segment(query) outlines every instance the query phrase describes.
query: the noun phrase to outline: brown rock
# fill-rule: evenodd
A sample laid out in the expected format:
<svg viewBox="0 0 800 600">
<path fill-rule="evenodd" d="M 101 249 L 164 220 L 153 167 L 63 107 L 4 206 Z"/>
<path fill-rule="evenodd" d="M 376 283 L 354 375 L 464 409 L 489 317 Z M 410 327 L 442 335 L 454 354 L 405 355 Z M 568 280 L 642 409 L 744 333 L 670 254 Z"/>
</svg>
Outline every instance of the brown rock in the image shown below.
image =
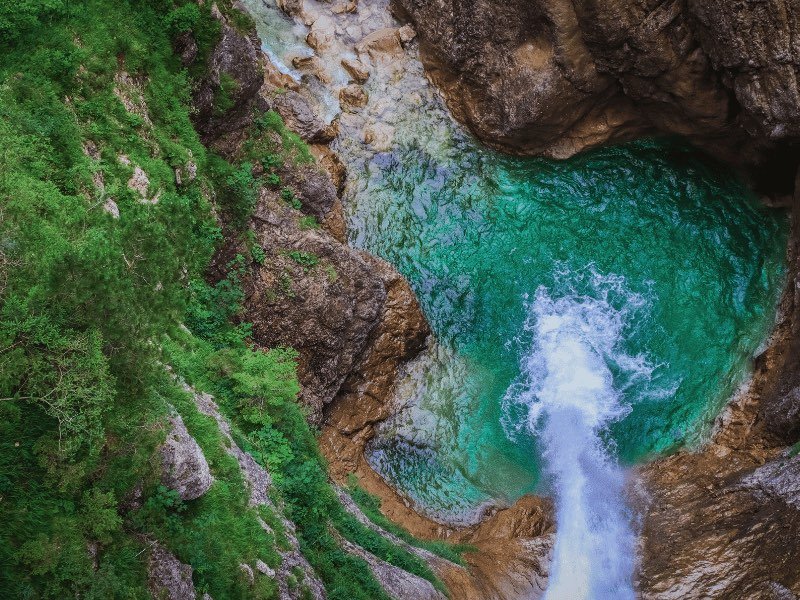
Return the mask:
<svg viewBox="0 0 800 600">
<path fill-rule="evenodd" d="M 335 37 L 335 25 L 330 17 L 323 15 L 316 19 L 312 24 L 306 39 L 307 44 L 319 54 L 323 54 L 332 47 Z"/>
<path fill-rule="evenodd" d="M 361 255 L 338 241 L 322 229 L 301 229 L 298 223 L 299 213 L 265 190 L 255 212 L 254 227 L 258 242 L 268 256 L 263 265 L 255 268 L 253 277 L 246 284 L 246 318 L 253 323 L 253 338 L 261 346 L 290 345 L 300 351 L 299 369 L 303 401 L 312 411 L 312 420 L 319 423 L 323 405 L 330 402 L 356 363 L 366 344 L 369 334 L 378 323 L 386 293 L 383 283 Z"/>
<path fill-rule="evenodd" d="M 363 84 L 368 80 L 370 74 L 366 67 L 360 61 L 356 60 L 343 59 L 341 63 L 343 67 L 356 83 Z"/>
<path fill-rule="evenodd" d="M 718 156 L 739 162 L 758 160 L 761 151 L 778 140 L 795 140 L 800 136 L 800 91 L 797 75 L 800 65 L 800 45 L 796 40 L 800 17 L 799 5 L 775 0 L 754 3 L 743 0 L 722 0 L 655 3 L 636 0 L 543 1 L 515 0 L 500 4 L 486 0 L 431 0 L 393 0 L 393 10 L 413 23 L 421 39 L 421 56 L 431 78 L 440 86 L 453 113 L 489 145 L 519 153 L 564 157 L 591 146 L 629 139 L 654 131 L 684 135 Z M 742 152 L 744 140 L 756 142 Z"/>
<path fill-rule="evenodd" d="M 319 220 L 323 220 L 330 211 L 337 199 L 337 192 L 329 175 L 324 169 L 315 164 L 304 164 L 281 168 L 280 173 L 282 182 L 294 190 L 296 197 L 300 200 L 303 212 L 314 216 Z"/>
<path fill-rule="evenodd" d="M 321 144 L 310 145 L 310 150 L 317 162 L 328 174 L 339 195 L 343 191 L 346 178 L 346 169 L 339 157 L 329 146 Z"/>
<path fill-rule="evenodd" d="M 311 103 L 303 94 L 292 90 L 277 92 L 270 90 L 262 90 L 262 93 L 268 97 L 273 109 L 280 114 L 289 129 L 295 132 L 304 140 L 311 143 L 326 143 L 332 141 L 338 133 L 336 125 L 325 123 Z"/>
<path fill-rule="evenodd" d="M 343 110 L 350 112 L 356 112 L 367 105 L 368 101 L 368 96 L 362 86 L 352 83 L 340 90 L 339 97 L 340 104 Z"/>
<path fill-rule="evenodd" d="M 289 16 L 293 16 L 302 17 L 304 14 L 304 0 L 277 0 L 278 7 Z"/>
<path fill-rule="evenodd" d="M 321 82 L 328 85 L 332 82 L 330 75 L 326 72 L 320 58 L 316 56 L 296 56 L 292 58 L 292 65 L 299 71 L 310 74 L 316 78 Z"/>
<path fill-rule="evenodd" d="M 402 54 L 403 50 L 401 44 L 398 30 L 394 28 L 384 28 L 373 32 L 368 35 L 356 45 L 356 50 L 359 55 L 367 56 L 377 63 L 389 61 Z"/>
<path fill-rule="evenodd" d="M 407 24 L 402 27 L 398 29 L 398 35 L 401 42 L 404 45 L 408 43 L 413 40 L 416 36 L 416 31 L 409 25 Z"/>
</svg>

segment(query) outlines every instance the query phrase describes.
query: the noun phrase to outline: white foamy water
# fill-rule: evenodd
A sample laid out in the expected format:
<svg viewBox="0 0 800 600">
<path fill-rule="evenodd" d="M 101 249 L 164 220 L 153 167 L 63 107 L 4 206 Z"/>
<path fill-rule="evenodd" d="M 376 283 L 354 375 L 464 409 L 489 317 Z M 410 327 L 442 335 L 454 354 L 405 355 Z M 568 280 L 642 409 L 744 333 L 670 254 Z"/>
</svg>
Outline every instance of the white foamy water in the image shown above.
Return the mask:
<svg viewBox="0 0 800 600">
<path fill-rule="evenodd" d="M 545 471 L 551 480 L 556 502 L 557 533 L 545 600 L 623 600 L 635 598 L 632 584 L 635 539 L 624 495 L 625 476 L 614 456 L 614 450 L 603 435 L 609 425 L 627 415 L 630 409 L 622 399 L 622 389 L 645 377 L 649 378 L 653 369 L 644 357 L 627 355 L 621 347 L 629 316 L 645 303 L 640 295 L 625 293 L 622 278 L 591 273 L 591 295 L 581 295 L 573 292 L 554 299 L 544 287 L 539 289 L 530 305 L 524 338 L 529 338 L 530 349 L 521 360 L 521 376 L 509 389 L 504 400 L 505 415 L 524 415 L 521 421 L 503 423 L 511 435 L 528 428 L 540 441 L 545 461 Z"/>
</svg>

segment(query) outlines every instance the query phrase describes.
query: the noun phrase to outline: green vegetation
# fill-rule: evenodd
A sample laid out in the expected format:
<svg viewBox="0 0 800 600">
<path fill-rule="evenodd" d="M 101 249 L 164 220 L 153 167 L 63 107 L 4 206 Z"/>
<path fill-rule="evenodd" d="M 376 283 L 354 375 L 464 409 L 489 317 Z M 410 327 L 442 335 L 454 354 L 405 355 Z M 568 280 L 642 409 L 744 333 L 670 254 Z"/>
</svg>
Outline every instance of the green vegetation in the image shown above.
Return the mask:
<svg viewBox="0 0 800 600">
<path fill-rule="evenodd" d="M 441 541 L 420 540 L 412 535 L 404 528 L 392 522 L 380 512 L 381 502 L 379 498 L 370 494 L 360 486 L 355 475 L 351 474 L 348 480 L 348 492 L 353 500 L 370 520 L 384 530 L 395 535 L 410 545 L 427 550 L 443 558 L 460 565 L 464 565 L 463 553 L 476 550 L 473 546 L 466 544 L 452 544 Z"/>
<path fill-rule="evenodd" d="M 75 6 L 54 0 L 48 2 L 0 3 L 0 82 L 0 174 L 0 473 L 0 502 L 4 514 L 0 534 L 0 597 L 147 597 L 141 539 L 121 506 L 137 484 L 153 485 L 152 455 L 163 434 L 165 375 L 151 340 L 181 320 L 188 299 L 186 277 L 201 273 L 219 236 L 198 182 L 177 190 L 173 171 L 193 160 L 202 166 L 207 156 L 191 125 L 188 110 L 190 81 L 175 59 L 162 22 L 173 3 L 92 1 Z M 146 171 L 152 189 L 163 190 L 157 204 L 143 204 L 127 184 L 135 165 Z M 111 197 L 120 211 L 118 220 L 103 208 Z"/>
<path fill-rule="evenodd" d="M 234 106 L 234 101 L 231 96 L 238 90 L 238 84 L 235 79 L 223 72 L 220 76 L 220 82 L 219 86 L 215 91 L 214 100 L 213 98 L 214 113 L 217 117 L 223 115 Z"/>
<path fill-rule="evenodd" d="M 299 226 L 301 230 L 311 230 L 320 228 L 320 224 L 313 215 L 310 215 L 301 217 L 298 221 Z"/>
<path fill-rule="evenodd" d="M 384 541 L 345 512 L 328 482 L 326 467 L 299 403 L 295 352 L 287 347 L 263 351 L 249 345 L 250 325 L 242 321 L 242 280 L 251 264 L 266 258 L 246 226 L 260 192 L 256 166 L 262 166 L 267 184 L 280 186 L 279 169 L 313 160 L 307 148 L 273 112 L 260 117 L 237 165 L 210 154 L 200 143 L 188 117 L 192 78 L 200 75 L 221 28 L 210 15 L 211 5 L 177 0 L 90 0 L 79 5 L 59 0 L 0 2 L 0 322 L 0 598 L 148 598 L 144 553 L 155 539 L 193 568 L 196 588 L 217 598 L 277 598 L 276 582 L 257 573 L 252 583 L 237 566 L 261 560 L 275 568 L 288 544 L 280 518 L 265 507 L 251 508 L 242 475 L 213 419 L 200 413 L 176 376 L 217 397 L 239 444 L 272 472 L 276 499 L 296 525 L 301 548 L 326 585 L 329 599 L 387 599 L 365 562 L 346 553 L 337 544 L 333 529 L 379 556 L 441 585 L 424 562 Z M 169 413 L 177 411 L 206 456 L 216 482 L 203 497 L 187 502 L 160 483 L 157 447 L 164 440 Z M 213 217 L 215 209 L 226 224 L 226 236 L 244 236 L 251 261 L 239 254 L 227 266 L 227 277 L 212 286 L 202 277 L 223 234 Z M 171 37 L 190 31 L 199 44 L 198 61 L 187 70 L 173 54 Z M 157 203 L 146 203 L 127 185 L 137 167 L 147 175 L 149 193 L 159 193 Z M 239 29 L 253 25 L 226 0 L 217 4 Z M 198 176 L 175 185 L 175 172 L 193 163 Z M 308 269 L 320 262 L 315 255 L 299 253 L 292 259 Z M 220 102 L 235 91 L 231 82 L 223 79 Z M 291 583 L 303 589 L 303 574 L 298 570 Z M 259 516 L 274 529 L 269 534 L 257 524 Z"/>
<path fill-rule="evenodd" d="M 233 326 L 227 317 L 238 312 L 235 305 L 212 301 L 205 309 L 193 309 L 196 314 L 220 313 L 201 321 L 204 334 L 201 338 L 193 331 L 177 331 L 163 341 L 166 362 L 197 389 L 213 394 L 223 411 L 232 420 L 235 441 L 269 470 L 273 477 L 278 502 L 284 506 L 286 516 L 295 523 L 302 551 L 325 583 L 329 597 L 333 599 L 383 599 L 388 598 L 372 576 L 365 562 L 348 554 L 339 547 L 331 527 L 351 541 L 389 562 L 429 580 L 444 591 L 444 587 L 427 565 L 414 555 L 393 545 L 345 511 L 328 481 L 326 467 L 313 434 L 307 425 L 304 412 L 295 400 L 300 390 L 295 373 L 296 352 L 281 347 L 264 353 L 250 347 L 241 329 Z M 236 270 L 232 269 L 228 278 L 199 298 L 236 298 L 229 290 L 236 285 Z"/>
<path fill-rule="evenodd" d="M 315 254 L 308 252 L 293 250 L 286 253 L 287 256 L 299 265 L 306 271 L 311 269 L 319 264 L 320 258 Z"/>
</svg>

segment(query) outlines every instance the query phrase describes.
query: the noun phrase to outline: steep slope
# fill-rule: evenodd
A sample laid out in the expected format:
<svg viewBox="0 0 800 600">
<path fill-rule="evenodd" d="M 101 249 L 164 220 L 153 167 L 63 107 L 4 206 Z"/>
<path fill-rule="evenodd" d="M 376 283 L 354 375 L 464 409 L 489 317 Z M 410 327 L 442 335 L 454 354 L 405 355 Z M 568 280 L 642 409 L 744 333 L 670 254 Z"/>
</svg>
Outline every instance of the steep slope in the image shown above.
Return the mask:
<svg viewBox="0 0 800 600">
<path fill-rule="evenodd" d="M 302 341 L 303 317 L 278 340 L 259 335 L 259 326 L 281 318 L 288 307 L 251 301 L 265 292 L 264 270 L 295 278 L 279 290 L 296 299 L 295 289 L 322 278 L 327 284 L 312 291 L 334 299 L 364 287 L 375 290 L 375 310 L 358 330 L 352 354 L 360 354 L 381 314 L 382 280 L 371 263 L 319 227 L 337 200 L 336 189 L 303 140 L 287 129 L 264 90 L 265 62 L 247 16 L 229 4 L 96 0 L 77 7 L 59 1 L 0 7 L 0 125 L 5 145 L 0 157 L 0 407 L 2 414 L 0 498 L 5 515 L 0 530 L 0 593 L 3 597 L 172 598 L 389 598 L 396 588 L 442 599 L 444 587 L 422 558 L 371 529 L 345 508 L 331 484 L 299 397 L 305 364 L 320 354 L 315 345 L 298 353 L 287 346 Z M 331 254 L 322 265 L 313 244 L 323 244 Z M 312 151 L 330 162 L 330 154 L 321 146 Z M 330 385 L 349 374 L 348 363 Z"/>
</svg>

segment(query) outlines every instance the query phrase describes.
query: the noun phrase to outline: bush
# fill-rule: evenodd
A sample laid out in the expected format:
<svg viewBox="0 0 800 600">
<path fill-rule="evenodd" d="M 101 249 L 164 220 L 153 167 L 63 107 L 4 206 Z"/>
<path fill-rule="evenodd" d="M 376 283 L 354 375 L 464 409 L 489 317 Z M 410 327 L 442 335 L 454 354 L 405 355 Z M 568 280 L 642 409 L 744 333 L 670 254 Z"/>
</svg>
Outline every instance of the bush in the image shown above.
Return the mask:
<svg viewBox="0 0 800 600">
<path fill-rule="evenodd" d="M 170 34 L 174 35 L 192 30 L 196 25 L 200 19 L 201 15 L 199 7 L 193 3 L 188 3 L 169 12 L 164 19 L 165 27 Z"/>
</svg>

